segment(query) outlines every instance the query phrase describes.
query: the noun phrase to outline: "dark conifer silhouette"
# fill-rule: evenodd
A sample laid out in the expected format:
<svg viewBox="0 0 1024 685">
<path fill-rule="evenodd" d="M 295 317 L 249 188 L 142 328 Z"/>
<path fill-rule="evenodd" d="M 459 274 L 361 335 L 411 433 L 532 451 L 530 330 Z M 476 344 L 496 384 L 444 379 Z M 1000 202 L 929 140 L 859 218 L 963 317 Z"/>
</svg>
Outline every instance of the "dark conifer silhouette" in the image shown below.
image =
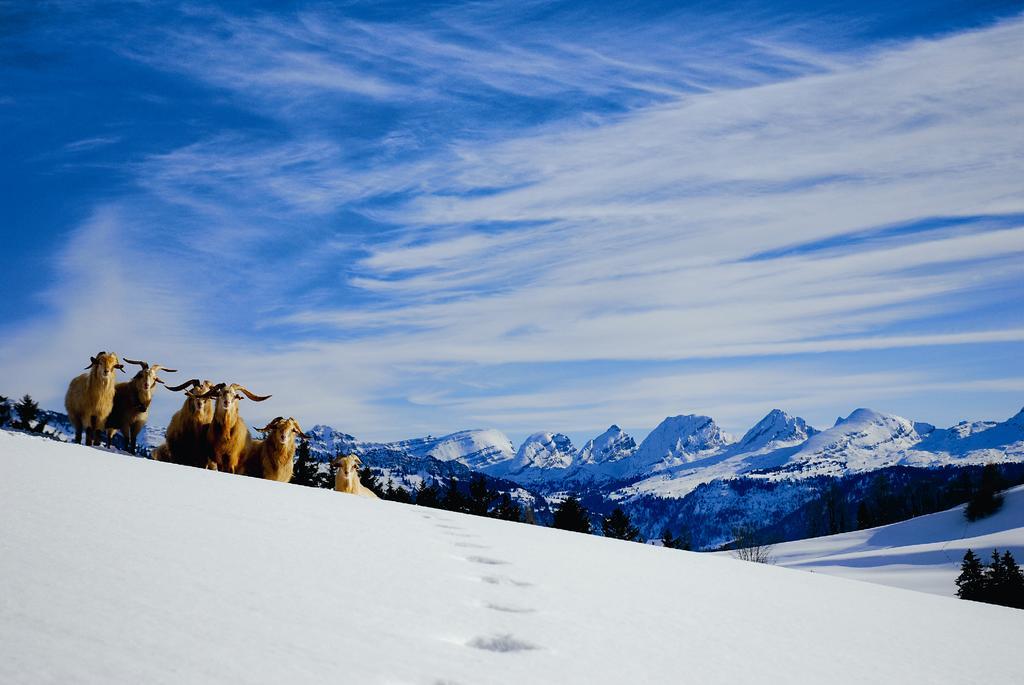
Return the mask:
<svg viewBox="0 0 1024 685">
<path fill-rule="evenodd" d="M 466 507 L 469 513 L 480 516 L 486 516 L 490 509 L 491 503 L 497 493 L 489 487 L 487 483 L 487 479 L 481 474 L 474 474 L 469 485 L 469 497 L 466 503 Z"/>
<path fill-rule="evenodd" d="M 466 512 L 468 507 L 468 500 L 462 493 L 459 488 L 458 478 L 452 477 L 448 487 L 441 502 L 441 507 L 449 511 L 460 512 Z"/>
<path fill-rule="evenodd" d="M 999 549 L 992 551 L 990 564 L 983 567 L 972 551 L 968 550 L 961 567 L 961 575 L 956 579 L 957 596 L 961 598 L 1020 609 L 1024 609 L 1024 574 L 1009 550 L 1000 555 Z"/>
<path fill-rule="evenodd" d="M 301 440 L 296 450 L 295 460 L 291 482 L 295 484 L 311 487 L 318 487 L 321 481 L 318 464 L 312 457 L 308 440 Z"/>
<path fill-rule="evenodd" d="M 984 595 L 985 583 L 984 568 L 980 560 L 969 548 L 964 556 L 961 567 L 961 573 L 955 582 L 957 586 L 957 596 L 962 599 L 980 601 Z"/>
<path fill-rule="evenodd" d="M 416 492 L 415 500 L 415 504 L 422 506 L 433 508 L 441 508 L 441 495 L 440 490 L 436 484 L 432 482 L 428 485 L 426 480 L 422 480 Z"/>
<path fill-rule="evenodd" d="M 522 514 L 520 505 L 511 498 L 510 494 L 506 492 L 501 495 L 498 504 L 492 512 L 492 516 L 497 519 L 520 522 Z"/>
<path fill-rule="evenodd" d="M 602 528 L 604 536 L 609 538 L 632 541 L 641 541 L 639 529 L 632 525 L 630 518 L 620 507 L 616 507 L 611 514 L 603 518 L 602 523 Z"/>
<path fill-rule="evenodd" d="M 12 407 L 9 398 L 0 395 L 0 428 L 8 425 L 13 421 Z"/>
<path fill-rule="evenodd" d="M 591 534 L 591 526 L 589 514 L 576 497 L 570 495 L 556 507 L 552 527 L 567 530 L 584 533 Z"/>
<path fill-rule="evenodd" d="M 1000 493 L 1004 486 L 998 465 L 991 463 L 985 465 L 982 471 L 980 482 L 968 502 L 965 512 L 965 517 L 972 522 L 996 513 L 1002 505 L 1004 499 Z"/>
</svg>

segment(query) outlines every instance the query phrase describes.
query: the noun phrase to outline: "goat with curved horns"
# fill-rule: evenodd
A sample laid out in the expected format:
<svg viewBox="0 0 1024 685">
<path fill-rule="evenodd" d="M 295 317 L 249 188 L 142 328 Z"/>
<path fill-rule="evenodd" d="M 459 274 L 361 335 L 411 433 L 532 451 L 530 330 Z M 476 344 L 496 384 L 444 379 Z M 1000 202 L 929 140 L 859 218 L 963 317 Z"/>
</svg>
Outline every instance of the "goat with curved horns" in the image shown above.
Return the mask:
<svg viewBox="0 0 1024 685">
<path fill-rule="evenodd" d="M 312 436 L 303 433 L 297 420 L 293 418 L 276 417 L 264 427 L 257 430 L 265 434 L 265 439 L 253 441 L 244 458 L 244 474 L 251 476 L 281 482 L 290 482 L 293 474 L 294 458 L 296 447 L 295 438 L 308 439 Z"/>
<path fill-rule="evenodd" d="M 89 372 L 78 375 L 70 382 L 65 398 L 65 406 L 69 419 L 75 429 L 75 443 L 81 443 L 83 428 L 85 431 L 85 445 L 100 445 L 101 434 L 105 429 L 107 419 L 112 410 L 115 388 L 116 370 L 125 370 L 114 352 L 101 351 L 95 357 L 90 357 L 92 363 L 84 369 Z"/>
<path fill-rule="evenodd" d="M 249 450 L 252 440 L 248 427 L 238 412 L 238 402 L 246 397 L 254 401 L 261 402 L 269 399 L 272 395 L 262 396 L 256 395 L 240 384 L 220 383 L 198 397 L 202 399 L 211 399 L 215 400 L 213 418 L 206 432 L 210 450 L 211 466 L 218 470 L 233 473 L 239 472 L 244 457 Z"/>
<path fill-rule="evenodd" d="M 193 378 L 177 386 L 166 386 L 171 391 L 186 390 L 186 397 L 181 408 L 174 414 L 165 432 L 165 442 L 154 451 L 151 457 L 155 460 L 204 468 L 210 464 L 211 453 L 206 435 L 207 428 L 213 420 L 214 400 L 201 397 L 214 387 L 212 381 Z"/>
<path fill-rule="evenodd" d="M 130 381 L 115 384 L 113 406 L 111 412 L 106 421 L 106 443 L 109 448 L 115 432 L 120 431 L 124 440 L 126 450 L 136 454 L 138 435 L 148 419 L 148 412 L 154 390 L 157 383 L 165 384 L 157 375 L 160 370 L 172 373 L 177 370 L 156 364 L 152 366 L 144 361 L 123 358 L 123 362 L 142 366 L 140 370 Z"/>
</svg>

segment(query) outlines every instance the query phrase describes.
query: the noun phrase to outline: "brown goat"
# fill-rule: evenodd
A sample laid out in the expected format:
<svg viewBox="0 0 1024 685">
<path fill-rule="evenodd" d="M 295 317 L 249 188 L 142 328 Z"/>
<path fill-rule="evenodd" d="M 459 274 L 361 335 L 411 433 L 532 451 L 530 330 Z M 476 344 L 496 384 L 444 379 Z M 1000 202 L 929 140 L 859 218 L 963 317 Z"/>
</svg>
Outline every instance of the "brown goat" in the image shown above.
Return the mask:
<svg viewBox="0 0 1024 685">
<path fill-rule="evenodd" d="M 359 476 L 359 467 L 362 463 L 360 458 L 356 455 L 340 455 L 331 462 L 333 466 L 337 467 L 334 490 L 367 498 L 379 499 L 375 493 L 361 483 Z"/>
<path fill-rule="evenodd" d="M 150 365 L 144 361 L 138 361 L 125 358 L 124 362 L 138 365 L 142 367 L 130 381 L 116 384 L 114 394 L 113 408 L 106 421 L 106 445 L 110 447 L 114 433 L 120 431 L 124 440 L 126 450 L 136 454 L 138 435 L 148 419 L 148 411 L 152 400 L 153 392 L 157 383 L 165 383 L 157 375 L 159 371 L 176 372 L 176 370 L 158 365 Z"/>
<path fill-rule="evenodd" d="M 81 443 L 83 427 L 85 431 L 85 444 L 91 446 L 100 444 L 101 435 L 106 426 L 106 421 L 113 407 L 116 375 L 116 370 L 125 370 L 115 353 L 102 351 L 92 358 L 90 365 L 85 367 L 88 372 L 77 376 L 70 382 L 65 399 L 65 407 L 70 421 L 75 428 L 75 443 Z"/>
<path fill-rule="evenodd" d="M 303 433 L 296 419 L 277 417 L 258 431 L 266 434 L 265 439 L 253 441 L 249 447 L 244 459 L 243 471 L 246 475 L 281 482 L 290 482 L 292 477 L 296 447 L 295 438 L 307 439 L 311 437 Z"/>
<path fill-rule="evenodd" d="M 211 466 L 220 471 L 235 473 L 240 471 L 243 459 L 250 448 L 252 440 L 248 427 L 238 412 L 238 402 L 246 397 L 254 401 L 262 402 L 272 396 L 257 396 L 240 384 L 233 384 L 220 383 L 199 397 L 213 399 L 215 403 L 213 419 L 206 431 L 207 440 L 210 451 Z"/>
<path fill-rule="evenodd" d="M 186 390 L 186 398 L 181 408 L 173 415 L 165 433 L 165 442 L 154 451 L 151 457 L 155 460 L 204 468 L 210 463 L 212 455 L 206 434 L 214 413 L 214 400 L 202 396 L 214 387 L 210 380 L 191 379 L 178 386 L 168 386 L 168 390 L 175 391 Z"/>
</svg>

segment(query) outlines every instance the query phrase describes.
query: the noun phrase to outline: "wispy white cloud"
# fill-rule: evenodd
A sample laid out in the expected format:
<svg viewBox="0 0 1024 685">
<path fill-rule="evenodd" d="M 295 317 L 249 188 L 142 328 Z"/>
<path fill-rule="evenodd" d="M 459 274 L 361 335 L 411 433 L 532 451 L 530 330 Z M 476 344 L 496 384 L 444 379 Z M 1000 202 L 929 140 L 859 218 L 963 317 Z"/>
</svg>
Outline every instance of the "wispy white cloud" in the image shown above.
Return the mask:
<svg viewBox="0 0 1024 685">
<path fill-rule="evenodd" d="M 152 271 L 139 221 L 99 212 L 72 242 L 53 306 L 59 315 L 18 334 L 11 349 L 39 361 L 73 354 L 47 346 L 47 337 L 107 348 L 110 329 L 124 349 L 141 347 L 215 377 L 238 378 L 276 396 L 275 411 L 338 424 L 364 437 L 393 438 L 486 422 L 514 431 L 602 429 L 608 422 L 647 427 L 669 413 L 704 410 L 736 430 L 777 404 L 813 415 L 863 396 L 881 398 L 959 387 L 1016 393 L 1020 383 L 917 369 L 859 370 L 807 360 L 807 355 L 1023 342 L 1019 317 L 949 328 L 944 322 L 971 309 L 970 297 L 984 288 L 991 302 L 1013 297 L 1024 277 L 1024 205 L 1019 186 L 1023 176 L 1024 20 L 865 54 L 822 54 L 781 33 L 744 41 L 746 52 L 710 49 L 716 30 L 665 25 L 618 32 L 588 23 L 586 32 L 539 27 L 513 38 L 505 18 L 492 11 L 440 13 L 430 26 L 350 20 L 328 12 L 242 18 L 203 10 L 193 27 L 160 33 L 149 47 L 127 51 L 135 58 L 224 90 L 278 124 L 273 132 L 225 131 L 134 164 L 140 203 L 163 206 L 174 252 Z M 309 118 L 330 118 L 336 98 L 378 103 L 467 102 L 484 91 L 535 99 L 601 98 L 618 106 L 569 108 L 540 122 L 484 122 L 468 114 L 446 132 L 443 108 L 418 110 L 369 140 L 353 140 Z M 940 218 L 1002 216 L 994 225 L 942 224 L 924 231 L 897 228 Z M 112 242 L 127 261 L 101 274 L 88 268 Z M 570 368 L 600 362 L 624 365 L 611 383 Z M 688 360 L 716 360 L 714 369 L 678 374 L 661 366 Z M 347 214 L 379 222 L 355 237 L 346 230 Z M 309 285 L 306 271 L 335 263 L 323 281 Z M 259 334 L 238 331 L 243 316 L 260 318 Z M 546 380 L 539 368 L 553 363 L 565 370 Z M 843 240 L 884 227 L 872 241 Z M 138 314 L 137 301 L 156 303 Z"/>
</svg>

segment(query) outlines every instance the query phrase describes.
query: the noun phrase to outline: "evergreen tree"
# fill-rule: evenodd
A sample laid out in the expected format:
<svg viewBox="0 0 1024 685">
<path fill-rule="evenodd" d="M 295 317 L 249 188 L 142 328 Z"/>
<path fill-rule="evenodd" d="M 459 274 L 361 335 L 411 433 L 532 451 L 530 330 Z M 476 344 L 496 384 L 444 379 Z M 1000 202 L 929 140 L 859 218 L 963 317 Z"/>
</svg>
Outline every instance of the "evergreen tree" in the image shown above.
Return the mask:
<svg viewBox="0 0 1024 685">
<path fill-rule="evenodd" d="M 866 500 L 861 500 L 858 506 L 857 515 L 857 529 L 861 530 L 874 527 L 875 525 L 873 516 L 867 504 Z"/>
<path fill-rule="evenodd" d="M 961 573 L 955 582 L 958 588 L 956 593 L 959 598 L 968 600 L 981 601 L 985 593 L 986 580 L 984 573 L 984 568 L 980 560 L 969 548 L 964 556 L 961 567 Z"/>
<path fill-rule="evenodd" d="M 642 542 L 639 529 L 631 524 L 630 518 L 620 507 L 616 507 L 611 514 L 602 519 L 602 528 L 604 536 L 609 538 L 632 541 L 638 541 Z"/>
<path fill-rule="evenodd" d="M 1000 493 L 1003 487 L 1003 481 L 997 464 L 991 463 L 983 467 L 979 486 L 972 495 L 965 510 L 966 519 L 972 522 L 996 513 L 1002 505 L 1003 499 Z"/>
<path fill-rule="evenodd" d="M 501 495 L 498 505 L 496 506 L 491 515 L 497 519 L 520 522 L 521 517 L 521 506 L 511 498 L 510 494 L 506 492 Z"/>
<path fill-rule="evenodd" d="M 685 530 L 677 537 L 673 537 L 670 529 L 666 527 L 662 532 L 661 541 L 663 547 L 675 549 L 687 550 L 691 550 L 691 542 L 688 534 Z"/>
<path fill-rule="evenodd" d="M 385 499 L 385 489 L 371 467 L 365 464 L 358 472 L 360 482 L 374 493 L 378 498 Z"/>
<path fill-rule="evenodd" d="M 1015 608 L 1024 609 L 1024 573 L 1009 550 L 1006 550 L 1001 558 L 1002 574 L 1002 584 L 997 588 L 992 589 L 998 604 Z"/>
<path fill-rule="evenodd" d="M 399 485 L 396 485 L 393 480 L 389 480 L 387 488 L 385 490 L 385 495 L 384 499 L 409 504 L 413 504 L 413 498 L 411 493 L 407 490 Z"/>
<path fill-rule="evenodd" d="M 301 440 L 296 450 L 293 472 L 291 483 L 309 487 L 317 487 L 321 481 L 317 462 L 312 457 L 308 440 Z"/>
<path fill-rule="evenodd" d="M 468 508 L 468 501 L 459 490 L 458 478 L 452 477 L 441 503 L 442 508 L 455 512 L 466 512 Z"/>
<path fill-rule="evenodd" d="M 26 430 L 32 430 L 32 422 L 37 420 L 39 413 L 39 405 L 32 399 L 30 395 L 26 394 L 19 402 L 14 405 L 14 410 L 18 415 L 18 420 L 14 425 L 19 428 Z"/>
<path fill-rule="evenodd" d="M 560 529 L 591 534 L 591 526 L 589 513 L 575 496 L 569 496 L 557 506 L 554 515 L 553 527 Z"/>
<path fill-rule="evenodd" d="M 9 398 L 0 395 L 0 427 L 3 427 L 11 423 L 12 419 L 12 407 Z"/>
<path fill-rule="evenodd" d="M 475 474 L 472 478 L 469 485 L 469 498 L 467 504 L 469 513 L 481 516 L 487 516 L 492 501 L 496 495 L 495 491 L 489 488 L 486 478 L 481 474 Z"/>
<path fill-rule="evenodd" d="M 422 506 L 433 508 L 441 508 L 441 497 L 440 490 L 435 482 L 428 485 L 426 480 L 422 480 L 416 492 L 415 500 L 415 504 Z"/>
</svg>

